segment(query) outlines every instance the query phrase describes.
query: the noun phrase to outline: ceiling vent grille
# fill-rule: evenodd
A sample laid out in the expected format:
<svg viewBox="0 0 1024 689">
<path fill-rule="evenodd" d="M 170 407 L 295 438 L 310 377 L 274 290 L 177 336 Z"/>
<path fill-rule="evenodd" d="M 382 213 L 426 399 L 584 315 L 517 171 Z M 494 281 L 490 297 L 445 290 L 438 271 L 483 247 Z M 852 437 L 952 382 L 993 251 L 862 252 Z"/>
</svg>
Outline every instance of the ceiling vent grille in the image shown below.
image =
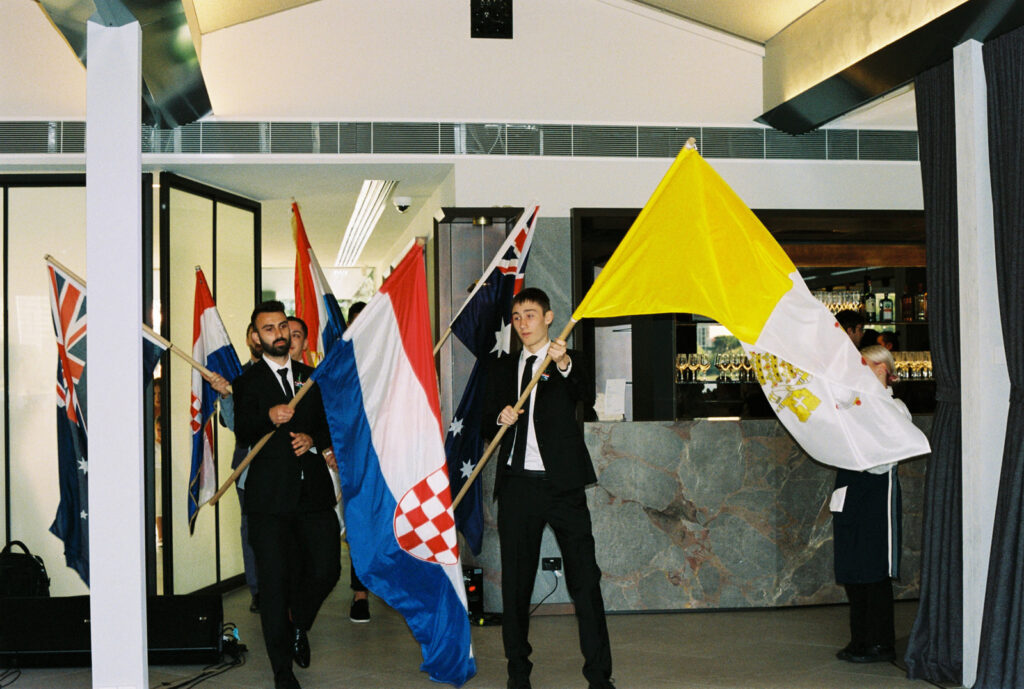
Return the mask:
<svg viewBox="0 0 1024 689">
<path fill-rule="evenodd" d="M 918 144 L 916 132 L 880 130 L 859 130 L 859 159 L 864 160 L 894 161 L 901 160 L 918 160 Z"/>
<path fill-rule="evenodd" d="M 572 156 L 572 125 L 513 124 L 506 126 L 508 145 L 508 155 L 553 156 Z"/>
<path fill-rule="evenodd" d="M 826 129 L 827 151 L 827 157 L 831 160 L 858 160 L 858 130 L 848 130 Z M 916 140 L 916 131 L 914 134 Z"/>
<path fill-rule="evenodd" d="M 417 123 L 404 122 L 400 123 L 372 123 L 372 153 L 421 154 L 439 154 L 440 127 L 439 123 Z"/>
<path fill-rule="evenodd" d="M 702 156 L 706 158 L 765 158 L 765 147 L 764 128 L 742 128 L 710 127 L 702 129 L 703 139 L 701 149 Z"/>
<path fill-rule="evenodd" d="M 573 125 L 572 129 L 573 141 L 573 156 L 594 156 L 637 157 L 637 128 L 633 126 L 609 126 Z"/>
<path fill-rule="evenodd" d="M 769 128 L 765 133 L 765 157 L 771 159 L 788 159 L 821 160 L 827 159 L 827 144 L 825 130 L 819 130 L 799 135 L 793 135 Z"/>
<path fill-rule="evenodd" d="M 675 158 L 690 137 L 696 138 L 698 149 L 700 151 L 701 137 L 701 131 L 699 127 L 663 127 L 643 126 L 638 128 L 638 154 L 640 157 Z"/>
<path fill-rule="evenodd" d="M 752 159 L 918 161 L 918 143 L 916 131 L 823 129 L 797 136 L 761 127 L 623 126 L 511 123 L 403 122 L 206 122 L 170 129 L 142 126 L 142 153 L 171 154 L 304 154 L 308 155 L 385 154 L 674 158 L 690 136 L 697 139 L 698 150 L 707 158 Z M 71 154 L 85 151 L 85 122 L 35 122 L 0 122 L 0 154 Z"/>
</svg>

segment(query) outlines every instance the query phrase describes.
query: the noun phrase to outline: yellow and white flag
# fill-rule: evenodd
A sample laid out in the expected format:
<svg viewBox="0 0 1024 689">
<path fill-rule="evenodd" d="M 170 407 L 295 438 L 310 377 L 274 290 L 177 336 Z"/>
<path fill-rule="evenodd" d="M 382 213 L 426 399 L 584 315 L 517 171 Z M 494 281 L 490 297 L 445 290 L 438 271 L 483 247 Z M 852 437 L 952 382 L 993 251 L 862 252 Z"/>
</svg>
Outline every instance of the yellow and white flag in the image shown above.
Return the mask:
<svg viewBox="0 0 1024 689">
<path fill-rule="evenodd" d="M 780 420 L 811 457 L 830 466 L 861 470 L 930 452 L 927 437 L 913 425 L 871 371 L 832 314 L 812 296 L 790 259 L 754 214 L 695 150 L 683 149 L 573 315 L 573 319 L 676 312 L 697 313 L 717 320 L 737 337 L 752 360 L 760 385 Z"/>
</svg>

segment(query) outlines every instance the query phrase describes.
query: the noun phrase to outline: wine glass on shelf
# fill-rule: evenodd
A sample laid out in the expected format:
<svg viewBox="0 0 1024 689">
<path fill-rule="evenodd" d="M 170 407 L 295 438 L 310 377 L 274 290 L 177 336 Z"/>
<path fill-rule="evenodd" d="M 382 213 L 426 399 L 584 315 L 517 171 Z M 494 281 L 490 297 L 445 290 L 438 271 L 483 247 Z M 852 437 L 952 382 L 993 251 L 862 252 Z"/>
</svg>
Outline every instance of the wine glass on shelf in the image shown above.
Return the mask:
<svg viewBox="0 0 1024 689">
<path fill-rule="evenodd" d="M 691 373 L 691 381 L 696 382 L 697 378 L 697 371 L 699 368 L 700 360 L 698 354 L 694 352 L 688 355 L 688 368 Z"/>
<path fill-rule="evenodd" d="M 699 354 L 699 365 L 698 365 L 702 380 L 707 380 L 707 373 L 711 366 L 711 355 L 705 351 Z"/>
<path fill-rule="evenodd" d="M 727 366 L 728 360 L 728 355 L 724 353 L 718 353 L 715 357 L 715 366 L 717 373 L 716 377 L 718 382 L 728 382 L 728 370 Z"/>
<path fill-rule="evenodd" d="M 893 352 L 895 367 L 895 375 L 898 380 L 905 380 L 907 377 L 907 367 L 906 352 Z"/>
<path fill-rule="evenodd" d="M 687 354 L 677 354 L 675 366 L 678 372 L 677 382 L 684 382 L 685 379 L 684 374 L 687 369 Z"/>
<path fill-rule="evenodd" d="M 741 364 L 746 382 L 751 382 L 754 380 L 753 371 L 753 360 L 745 353 L 740 355 L 742 356 Z"/>
<path fill-rule="evenodd" d="M 924 362 L 924 373 L 926 379 L 933 379 L 933 373 L 932 360 L 930 351 L 923 352 Z"/>
</svg>

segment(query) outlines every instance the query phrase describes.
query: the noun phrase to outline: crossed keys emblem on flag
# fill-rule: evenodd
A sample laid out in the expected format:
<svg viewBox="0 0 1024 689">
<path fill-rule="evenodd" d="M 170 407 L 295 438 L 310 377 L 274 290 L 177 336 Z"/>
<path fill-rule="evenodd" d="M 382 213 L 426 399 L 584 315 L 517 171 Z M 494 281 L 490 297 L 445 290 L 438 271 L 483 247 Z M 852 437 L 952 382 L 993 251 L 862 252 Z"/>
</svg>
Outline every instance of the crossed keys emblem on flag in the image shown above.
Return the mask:
<svg viewBox="0 0 1024 689">
<path fill-rule="evenodd" d="M 421 560 L 446 565 L 456 564 L 458 560 L 458 550 L 455 523 L 451 508 L 451 495 L 446 467 L 442 466 L 415 485 L 398 502 L 394 519 L 394 532 L 400 547 L 411 555 Z"/>
<path fill-rule="evenodd" d="M 785 408 L 792 412 L 800 422 L 807 422 L 822 401 L 808 389 L 813 375 L 774 355 L 762 352 L 751 352 L 756 376 L 758 381 L 762 386 L 769 401 L 775 408 L 777 415 Z"/>
</svg>

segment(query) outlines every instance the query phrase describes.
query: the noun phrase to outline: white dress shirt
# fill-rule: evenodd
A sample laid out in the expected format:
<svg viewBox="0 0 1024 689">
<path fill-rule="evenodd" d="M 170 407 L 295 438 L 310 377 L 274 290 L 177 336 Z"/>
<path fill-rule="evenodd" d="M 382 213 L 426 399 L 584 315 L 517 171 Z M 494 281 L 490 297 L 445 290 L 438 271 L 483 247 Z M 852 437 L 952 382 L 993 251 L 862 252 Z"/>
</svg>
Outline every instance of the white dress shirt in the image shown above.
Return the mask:
<svg viewBox="0 0 1024 689">
<path fill-rule="evenodd" d="M 524 461 L 524 469 L 534 471 L 545 471 L 537 440 L 533 417 L 535 408 L 536 396 L 538 384 L 530 391 L 529 406 L 529 417 L 527 421 L 527 431 Z M 538 357 L 533 363 L 533 374 L 536 375 L 538 366 L 543 362 L 547 355 L 551 342 L 549 340 L 535 352 L 531 353 L 524 347 L 520 355 L 517 368 L 516 385 L 517 401 L 520 394 L 519 389 L 527 359 L 531 356 Z M 571 359 L 565 371 L 558 369 L 563 377 L 567 377 L 571 370 L 572 364 Z M 511 466 L 511 455 L 507 465 Z"/>
<path fill-rule="evenodd" d="M 281 387 L 282 391 L 288 394 L 288 390 L 285 390 L 279 370 L 283 368 L 287 370 L 287 377 L 291 390 L 291 396 L 296 395 L 295 382 L 291 364 L 293 362 L 289 356 L 287 359 L 287 363 L 282 366 L 268 358 L 265 353 L 262 358 L 270 368 Z"/>
</svg>

